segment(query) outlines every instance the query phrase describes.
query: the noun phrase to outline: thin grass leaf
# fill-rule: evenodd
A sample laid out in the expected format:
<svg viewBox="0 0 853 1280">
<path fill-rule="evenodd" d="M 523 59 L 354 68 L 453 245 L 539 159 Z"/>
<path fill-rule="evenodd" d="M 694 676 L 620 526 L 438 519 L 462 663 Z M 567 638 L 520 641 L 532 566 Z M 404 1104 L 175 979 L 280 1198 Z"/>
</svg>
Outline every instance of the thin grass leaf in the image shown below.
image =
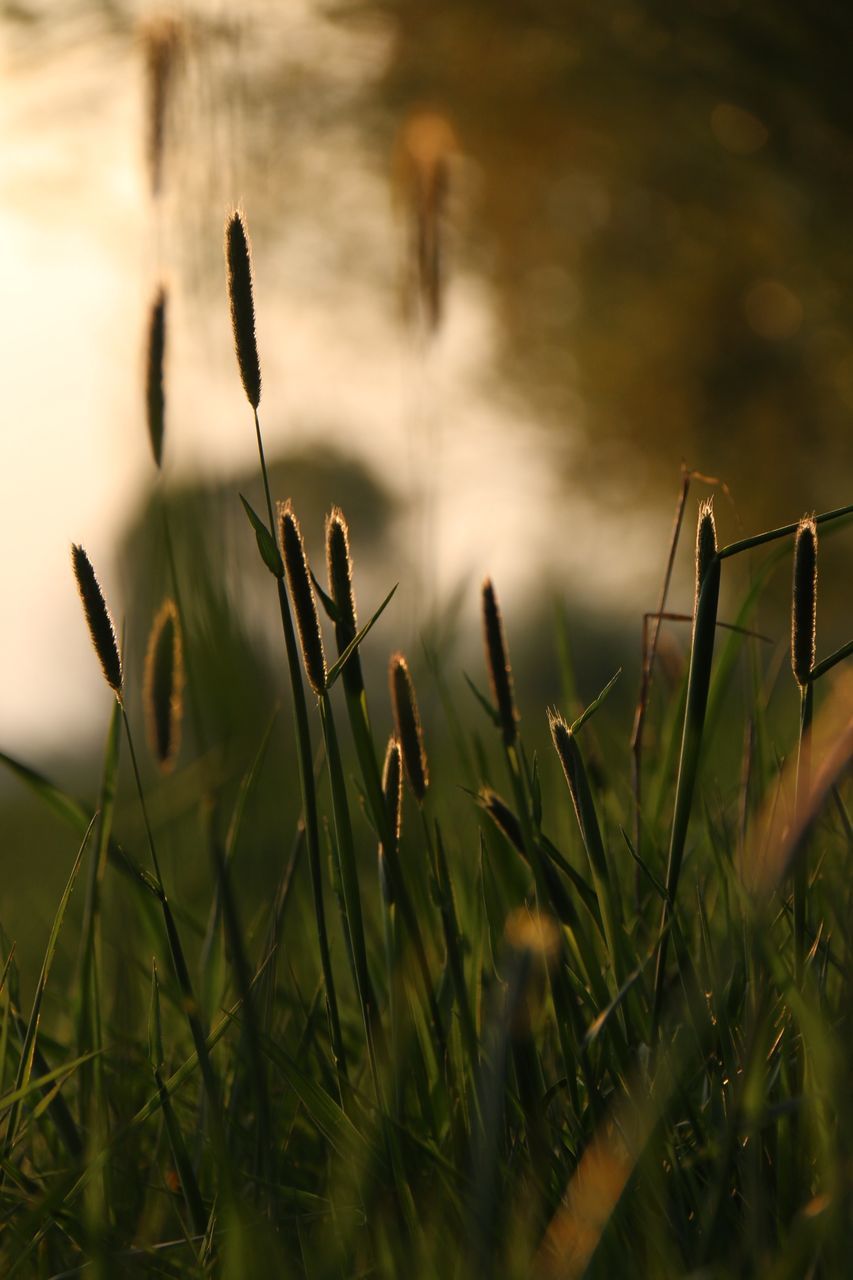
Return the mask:
<svg viewBox="0 0 853 1280">
<path fill-rule="evenodd" d="M 284 578 L 284 565 L 278 547 L 272 534 L 263 521 L 254 510 L 246 498 L 240 493 L 240 499 L 250 523 L 255 533 L 258 549 L 263 561 L 272 574 L 279 579 Z"/>
<path fill-rule="evenodd" d="M 370 619 L 360 630 L 335 663 L 329 668 L 326 679 L 326 689 L 331 689 L 336 682 L 352 654 L 358 649 L 393 597 L 399 584 L 395 584 L 391 589 Z"/>
</svg>

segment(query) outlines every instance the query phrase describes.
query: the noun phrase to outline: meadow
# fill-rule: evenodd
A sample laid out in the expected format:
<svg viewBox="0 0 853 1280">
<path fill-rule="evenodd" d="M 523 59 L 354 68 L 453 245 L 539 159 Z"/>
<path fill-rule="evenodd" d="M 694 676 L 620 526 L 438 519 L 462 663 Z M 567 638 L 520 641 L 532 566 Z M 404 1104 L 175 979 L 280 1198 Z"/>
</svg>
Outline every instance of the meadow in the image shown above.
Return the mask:
<svg viewBox="0 0 853 1280">
<path fill-rule="evenodd" d="M 346 490 L 330 512 L 300 512 L 270 485 L 264 452 L 250 248 L 244 215 L 233 212 L 226 225 L 227 288 L 248 431 L 255 430 L 264 497 L 259 511 L 237 492 L 268 579 L 269 611 L 278 618 L 297 769 L 274 784 L 300 814 L 269 881 L 247 894 L 242 869 L 274 719 L 256 725 L 254 747 L 225 780 L 205 731 L 206 690 L 194 657 L 202 643 L 182 602 L 191 589 L 166 512 L 162 543 L 171 592 L 152 618 L 142 686 L 134 688 L 98 577 L 96 548 L 74 546 L 71 560 L 94 650 L 112 701 L 96 801 L 87 804 L 10 754 L 2 761 L 67 827 L 68 873 L 35 982 L 22 982 L 15 960 L 15 919 L 4 920 L 0 1025 L 0 1254 L 4 1276 L 536 1276 L 835 1276 L 845 1274 L 853 1198 L 850 761 L 853 756 L 853 686 L 843 666 L 853 644 L 822 654 L 817 626 L 819 543 L 849 530 L 853 505 L 721 543 L 711 501 L 693 504 L 696 477 L 684 470 L 661 596 L 646 622 L 642 679 L 630 743 L 603 731 L 618 673 L 585 707 L 564 702 L 576 682 L 558 631 L 541 635 L 542 651 L 562 651 L 563 677 L 550 706 L 519 706 L 509 655 L 515 620 L 502 618 L 496 583 L 481 586 L 483 657 L 460 706 L 448 691 L 462 676 L 440 650 L 399 652 L 394 590 L 357 611 L 358 545 L 350 546 Z M 678 541 L 694 537 L 695 585 L 688 664 L 665 679 L 655 658 Z M 145 394 L 152 456 L 160 467 L 166 422 L 164 376 L 168 296 L 159 293 L 151 308 Z M 777 570 L 791 579 L 791 644 L 775 649 L 757 629 L 757 606 Z M 720 585 L 746 560 L 749 584 L 732 617 L 720 614 Z M 151 808 L 157 777 L 186 777 L 179 814 Z M 309 564 L 299 518 L 325 524 L 326 566 Z M 207 895 L 174 892 L 174 866 L 205 865 Z M 115 822 L 119 776 L 133 787 L 138 823 L 126 831 Z M 387 694 L 367 696 L 366 657 L 387 665 Z M 420 722 L 425 701 L 444 727 L 437 756 Z M 799 714 L 778 715 L 779 689 L 787 684 Z M 740 779 L 735 788 L 716 785 L 721 766 Z M 56 966 L 61 937 L 76 962 Z"/>
</svg>

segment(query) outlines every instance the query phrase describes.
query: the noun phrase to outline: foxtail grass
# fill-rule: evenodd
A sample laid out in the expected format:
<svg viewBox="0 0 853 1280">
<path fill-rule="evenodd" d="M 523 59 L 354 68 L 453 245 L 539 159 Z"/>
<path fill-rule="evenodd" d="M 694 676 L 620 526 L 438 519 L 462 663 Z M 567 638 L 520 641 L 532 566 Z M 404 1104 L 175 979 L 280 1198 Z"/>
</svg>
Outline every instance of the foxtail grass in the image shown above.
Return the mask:
<svg viewBox="0 0 853 1280">
<path fill-rule="evenodd" d="M 75 544 L 72 548 L 72 565 L 94 649 L 101 665 L 106 682 L 120 701 L 122 696 L 123 675 L 115 629 L 100 586 L 91 563 L 83 547 Z"/>
<path fill-rule="evenodd" d="M 156 616 L 150 634 L 146 653 L 143 692 L 143 699 L 149 747 L 162 772 L 167 773 L 172 769 L 180 747 L 183 716 L 184 667 L 182 637 L 177 609 L 173 600 L 167 598 Z"/>
<path fill-rule="evenodd" d="M 389 684 L 396 736 L 399 742 L 406 776 L 413 795 L 419 804 L 423 804 L 429 784 L 429 768 L 418 706 L 408 665 L 403 653 L 394 653 L 389 662 Z"/>
<path fill-rule="evenodd" d="M 166 343 L 167 296 L 164 286 L 159 286 L 149 311 L 145 372 L 145 395 L 148 435 L 154 461 L 158 469 L 162 466 L 162 459 L 165 425 L 165 407 L 164 366 Z"/>
<path fill-rule="evenodd" d="M 717 550 L 716 528 L 711 503 L 700 504 L 696 536 L 694 620 L 686 699 L 665 885 L 656 962 L 651 1028 L 652 1045 L 656 1042 L 666 983 L 666 965 L 670 927 L 680 875 L 695 786 L 698 774 L 716 630 L 721 558 Z"/>
<path fill-rule="evenodd" d="M 486 579 L 482 588 L 482 605 L 483 627 L 488 672 L 505 744 L 510 745 L 515 741 L 517 729 L 517 714 L 513 693 L 512 672 L 505 640 L 500 609 L 491 579 Z"/>
</svg>

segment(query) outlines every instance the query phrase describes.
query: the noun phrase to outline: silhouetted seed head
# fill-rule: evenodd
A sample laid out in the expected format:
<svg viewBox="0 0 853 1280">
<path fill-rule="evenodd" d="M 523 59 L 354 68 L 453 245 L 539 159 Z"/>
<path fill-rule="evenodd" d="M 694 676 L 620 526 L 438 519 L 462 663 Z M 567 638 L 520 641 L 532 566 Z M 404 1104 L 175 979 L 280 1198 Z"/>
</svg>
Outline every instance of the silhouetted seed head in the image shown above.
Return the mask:
<svg viewBox="0 0 853 1280">
<path fill-rule="evenodd" d="M 227 282 L 233 333 L 242 383 L 250 405 L 257 411 L 261 394 L 261 376 L 256 338 L 251 255 L 247 229 L 241 211 L 235 210 L 229 218 L 226 229 Z"/>
<path fill-rule="evenodd" d="M 800 521 L 795 538 L 793 576 L 792 623 L 792 667 L 795 678 L 800 686 L 804 686 L 815 664 L 816 650 L 817 539 L 817 527 L 813 517 L 805 517 Z"/>
<path fill-rule="evenodd" d="M 143 696 L 149 745 L 163 773 L 170 771 L 179 750 L 182 729 L 184 673 L 180 623 L 174 601 L 167 599 L 156 616 L 150 635 L 146 654 Z"/>
<path fill-rule="evenodd" d="M 321 632 L 314 593 L 299 523 L 289 501 L 279 505 L 279 518 L 281 549 L 291 598 L 294 610 L 306 674 L 313 690 L 319 696 L 325 691 L 327 672 Z"/>
<path fill-rule="evenodd" d="M 382 791 L 395 854 L 398 847 L 401 827 L 403 771 L 401 752 L 397 739 L 393 735 L 388 741 L 382 775 Z M 395 901 L 394 887 L 388 872 L 385 847 L 380 840 L 379 851 L 379 865 L 382 893 L 387 906 Z"/>
<path fill-rule="evenodd" d="M 717 552 L 717 542 L 712 499 L 707 499 L 700 504 L 697 530 L 695 560 L 696 566 L 694 609 L 695 614 L 700 592 L 709 564 Z"/>
<path fill-rule="evenodd" d="M 149 19 L 142 27 L 142 36 L 146 78 L 146 123 L 147 129 L 146 148 L 152 194 L 158 195 L 161 187 L 166 120 L 170 89 L 182 40 L 182 29 L 177 21 L 165 15 Z"/>
<path fill-rule="evenodd" d="M 399 742 L 406 774 L 413 794 L 419 803 L 423 803 L 429 783 L 429 773 L 416 697 L 405 657 L 400 652 L 391 656 L 389 667 L 389 684 L 397 738 Z"/>
<path fill-rule="evenodd" d="M 335 627 L 338 655 L 342 654 L 355 637 L 357 630 L 357 617 L 352 582 L 352 564 L 349 547 L 349 530 L 344 514 L 338 507 L 334 507 L 326 519 L 326 547 L 329 590 L 339 615 Z M 357 650 L 351 656 L 343 670 L 342 676 L 346 688 L 351 692 L 362 690 L 362 680 L 359 654 Z"/>
<path fill-rule="evenodd" d="M 520 825 L 516 816 L 499 795 L 490 788 L 482 788 L 479 794 L 480 801 L 488 814 L 518 852 L 524 853 L 524 846 L 523 837 Z"/>
<path fill-rule="evenodd" d="M 72 545 L 72 564 L 92 641 L 108 684 L 120 699 L 122 691 L 122 669 L 115 632 L 101 589 L 88 556 L 82 546 Z"/>
<path fill-rule="evenodd" d="M 155 464 L 161 467 L 165 418 L 164 367 L 166 324 L 166 291 L 160 286 L 152 305 L 149 318 L 146 366 L 146 400 L 148 432 Z"/>
<path fill-rule="evenodd" d="M 398 842 L 401 829 L 402 803 L 402 760 L 400 746 L 396 737 L 391 736 L 387 746 L 382 775 L 382 789 L 389 821 L 395 844 Z"/>
<path fill-rule="evenodd" d="M 499 715 L 504 742 L 509 746 L 514 742 L 517 731 L 517 712 L 514 704 L 512 674 L 504 637 L 501 615 L 491 579 L 486 579 L 482 588 L 482 603 L 483 625 L 487 665 L 493 695 Z"/>
</svg>

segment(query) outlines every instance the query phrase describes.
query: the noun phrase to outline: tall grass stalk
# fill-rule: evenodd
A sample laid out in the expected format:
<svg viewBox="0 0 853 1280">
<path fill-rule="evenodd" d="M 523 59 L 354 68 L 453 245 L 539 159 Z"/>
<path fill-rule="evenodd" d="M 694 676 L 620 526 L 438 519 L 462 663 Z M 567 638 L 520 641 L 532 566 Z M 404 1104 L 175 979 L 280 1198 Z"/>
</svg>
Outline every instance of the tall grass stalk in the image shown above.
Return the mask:
<svg viewBox="0 0 853 1280">
<path fill-rule="evenodd" d="M 300 790 L 308 851 L 316 922 L 331 1044 L 343 1099 L 347 1075 L 347 1066 L 330 953 L 323 892 L 319 833 L 310 731 L 295 634 L 285 585 L 280 574 L 276 583 L 292 696 Z M 252 269 L 248 239 L 244 219 L 238 211 L 229 217 L 226 229 L 226 254 L 228 270 L 228 291 L 235 345 L 242 382 L 253 413 L 260 468 L 269 522 L 267 532 L 274 545 L 276 527 L 258 411 L 261 387 L 261 375 L 256 341 Z"/>
</svg>

